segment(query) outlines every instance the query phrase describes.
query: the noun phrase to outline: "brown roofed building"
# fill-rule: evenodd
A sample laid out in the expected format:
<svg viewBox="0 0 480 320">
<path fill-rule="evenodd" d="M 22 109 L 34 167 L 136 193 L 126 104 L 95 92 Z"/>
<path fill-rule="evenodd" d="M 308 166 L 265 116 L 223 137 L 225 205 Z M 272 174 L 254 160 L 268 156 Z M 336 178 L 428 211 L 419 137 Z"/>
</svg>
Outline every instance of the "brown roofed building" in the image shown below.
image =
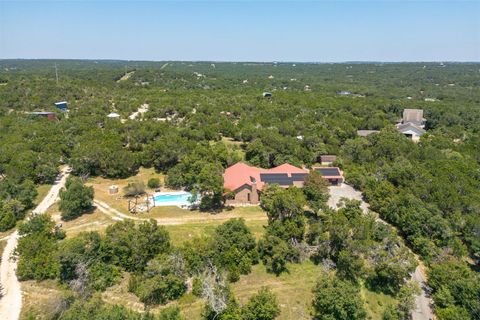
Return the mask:
<svg viewBox="0 0 480 320">
<path fill-rule="evenodd" d="M 330 184 L 335 186 L 336 185 L 342 184 L 344 181 L 343 175 L 341 170 L 337 167 L 315 167 L 311 169 L 314 170 L 320 173 L 324 179 L 328 180 Z"/>
<path fill-rule="evenodd" d="M 336 155 L 323 155 L 321 156 L 320 157 L 320 161 L 322 165 L 329 165 L 336 161 Z"/>
<path fill-rule="evenodd" d="M 403 113 L 402 124 L 411 123 L 419 127 L 424 128 L 426 119 L 423 116 L 423 109 L 404 109 Z"/>
</svg>

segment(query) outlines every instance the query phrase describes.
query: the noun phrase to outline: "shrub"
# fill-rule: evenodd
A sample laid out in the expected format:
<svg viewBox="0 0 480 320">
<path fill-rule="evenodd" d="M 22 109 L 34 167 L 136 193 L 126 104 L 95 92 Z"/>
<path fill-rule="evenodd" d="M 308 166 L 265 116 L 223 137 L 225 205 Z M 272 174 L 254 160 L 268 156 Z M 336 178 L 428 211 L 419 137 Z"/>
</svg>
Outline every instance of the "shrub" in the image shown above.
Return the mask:
<svg viewBox="0 0 480 320">
<path fill-rule="evenodd" d="M 162 255 L 152 260 L 151 260 L 143 273 L 132 276 L 129 283 L 129 291 L 134 293 L 139 297 L 140 301 L 148 305 L 163 304 L 180 297 L 186 290 L 186 278 L 184 274 L 183 266 L 178 264 L 177 256 L 173 255 Z"/>
<path fill-rule="evenodd" d="M 157 221 L 152 219 L 137 225 L 131 220 L 121 221 L 107 227 L 106 234 L 107 245 L 112 248 L 113 255 L 116 259 L 116 264 L 124 268 L 128 271 L 142 271 L 149 260 L 161 253 L 166 253 L 171 249 L 170 238 L 166 229 L 162 226 L 158 226 Z"/>
<path fill-rule="evenodd" d="M 16 220 L 15 216 L 13 212 L 0 212 L 0 232 L 3 232 L 8 230 L 12 228 L 16 225 Z"/>
<path fill-rule="evenodd" d="M 133 182 L 129 182 L 127 186 L 124 187 L 124 192 L 125 196 L 130 197 L 141 195 L 145 193 L 145 186 L 143 182 L 141 181 L 131 181 Z"/>
<path fill-rule="evenodd" d="M 343 320 L 357 319 L 360 320 L 366 318 L 366 313 L 364 309 L 364 303 L 362 300 L 359 289 L 355 284 L 347 280 L 341 280 L 330 274 L 322 274 L 318 280 L 313 292 L 314 296 L 313 303 L 314 314 L 315 319 L 324 320 L 328 320 L 332 319 Z"/>
<path fill-rule="evenodd" d="M 258 293 L 251 297 L 246 305 L 242 309 L 242 319 L 247 320 L 272 320 L 276 318 L 280 313 L 280 309 L 276 295 L 266 288 L 262 288 Z"/>
<path fill-rule="evenodd" d="M 159 188 L 161 186 L 160 179 L 158 178 L 150 178 L 147 183 L 147 186 L 152 189 Z"/>
<path fill-rule="evenodd" d="M 244 219 L 231 219 L 220 226 L 216 228 L 213 242 L 216 264 L 223 267 L 229 271 L 229 280 L 233 282 L 237 281 L 241 274 L 248 274 L 251 269 L 251 265 L 258 262 L 258 253 L 256 249 L 256 245 L 254 236 L 245 224 Z"/>
<path fill-rule="evenodd" d="M 60 197 L 59 208 L 61 212 L 61 216 L 63 220 L 71 220 L 81 215 L 92 207 L 92 203 L 94 195 L 93 188 L 85 186 L 80 178 L 74 177 L 69 177 L 66 184 L 66 189 L 62 189 L 60 192 Z"/>
<path fill-rule="evenodd" d="M 271 272 L 277 275 L 287 270 L 286 264 L 288 257 L 290 253 L 290 249 L 287 243 L 283 240 L 275 236 L 266 236 L 265 238 L 260 240 L 258 245 L 259 249 L 260 256 L 264 265 L 265 265 L 268 272 Z"/>
</svg>

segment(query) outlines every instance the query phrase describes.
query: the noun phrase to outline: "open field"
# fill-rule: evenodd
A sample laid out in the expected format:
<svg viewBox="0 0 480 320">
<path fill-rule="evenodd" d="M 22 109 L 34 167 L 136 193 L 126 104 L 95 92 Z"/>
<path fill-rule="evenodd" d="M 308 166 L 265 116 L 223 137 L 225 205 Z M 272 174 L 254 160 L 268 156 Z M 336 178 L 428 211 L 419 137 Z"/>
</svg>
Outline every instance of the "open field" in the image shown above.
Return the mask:
<svg viewBox="0 0 480 320">
<path fill-rule="evenodd" d="M 385 309 L 390 305 L 394 304 L 397 301 L 391 296 L 387 295 L 383 293 L 379 293 L 371 291 L 364 287 L 363 286 L 361 291 L 365 301 L 365 306 L 367 313 L 368 318 L 373 320 L 378 319 L 382 319 Z"/>
<path fill-rule="evenodd" d="M 107 226 L 115 222 L 110 216 L 103 214 L 100 210 L 96 209 L 89 213 L 84 214 L 76 219 L 69 221 L 60 221 L 60 213 L 58 208 L 58 204 L 54 204 L 48 209 L 46 213 L 52 216 L 52 217 L 57 223 L 62 225 L 62 229 L 66 232 L 67 237 L 71 237 L 76 235 L 81 232 L 88 231 L 98 231 L 101 233 L 105 230 Z"/>
<path fill-rule="evenodd" d="M 87 185 L 93 186 L 95 193 L 95 198 L 107 203 L 112 207 L 116 209 L 126 213 L 128 210 L 128 203 L 126 199 L 121 199 L 123 194 L 123 188 L 127 186 L 129 182 L 134 181 L 142 181 L 146 186 L 149 179 L 152 178 L 159 178 L 163 186 L 164 182 L 164 178 L 161 174 L 156 174 L 153 168 L 147 169 L 141 168 L 138 173 L 138 174 L 133 177 L 126 179 L 108 179 L 100 177 L 91 178 L 87 181 Z M 112 195 L 109 194 L 109 187 L 113 185 L 117 185 L 119 189 L 119 193 Z M 147 193 L 152 193 L 153 190 L 146 188 Z"/>
</svg>

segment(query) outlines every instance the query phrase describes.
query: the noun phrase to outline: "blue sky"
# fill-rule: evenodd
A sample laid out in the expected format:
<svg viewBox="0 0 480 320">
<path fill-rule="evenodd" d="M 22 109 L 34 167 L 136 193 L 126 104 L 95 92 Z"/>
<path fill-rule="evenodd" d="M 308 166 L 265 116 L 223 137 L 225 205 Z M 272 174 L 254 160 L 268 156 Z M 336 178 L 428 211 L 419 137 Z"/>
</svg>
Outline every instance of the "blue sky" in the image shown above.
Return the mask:
<svg viewBox="0 0 480 320">
<path fill-rule="evenodd" d="M 313 61 L 323 62 L 358 61 L 480 61 L 480 1 L 262 1 L 175 1 L 10 1 L 0 0 L 0 58 L 75 58 L 143 60 L 212 60 L 235 61 Z"/>
</svg>

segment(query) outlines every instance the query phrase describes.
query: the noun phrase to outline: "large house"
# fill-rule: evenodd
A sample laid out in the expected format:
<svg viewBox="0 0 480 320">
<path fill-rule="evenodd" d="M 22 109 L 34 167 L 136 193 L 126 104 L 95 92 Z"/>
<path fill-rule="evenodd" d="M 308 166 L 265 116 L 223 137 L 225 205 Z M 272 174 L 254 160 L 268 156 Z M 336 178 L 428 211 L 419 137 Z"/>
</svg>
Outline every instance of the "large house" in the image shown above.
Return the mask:
<svg viewBox="0 0 480 320">
<path fill-rule="evenodd" d="M 412 123 L 406 123 L 404 124 L 397 124 L 397 130 L 404 135 L 412 140 L 412 141 L 417 142 L 420 140 L 420 136 L 421 136 L 426 132 L 423 128 Z"/>
<path fill-rule="evenodd" d="M 426 120 L 423 116 L 423 109 L 404 109 L 402 118 L 401 122 L 397 124 L 397 130 L 415 142 L 419 141 L 421 136 L 426 132 L 424 129 Z"/>
<path fill-rule="evenodd" d="M 299 168 L 289 164 L 285 164 L 269 169 L 264 169 L 247 165 L 247 164 L 240 162 L 227 168 L 224 174 L 224 188 L 229 194 L 226 201 L 226 205 L 235 205 L 258 204 L 260 201 L 260 195 L 264 187 L 269 184 L 277 184 L 285 188 L 292 186 L 303 187 L 305 177 L 308 175 L 309 171 L 308 169 Z M 322 174 L 324 178 L 328 180 L 335 185 L 344 181 L 339 168 L 329 167 L 327 168 L 313 168 Z"/>
</svg>

